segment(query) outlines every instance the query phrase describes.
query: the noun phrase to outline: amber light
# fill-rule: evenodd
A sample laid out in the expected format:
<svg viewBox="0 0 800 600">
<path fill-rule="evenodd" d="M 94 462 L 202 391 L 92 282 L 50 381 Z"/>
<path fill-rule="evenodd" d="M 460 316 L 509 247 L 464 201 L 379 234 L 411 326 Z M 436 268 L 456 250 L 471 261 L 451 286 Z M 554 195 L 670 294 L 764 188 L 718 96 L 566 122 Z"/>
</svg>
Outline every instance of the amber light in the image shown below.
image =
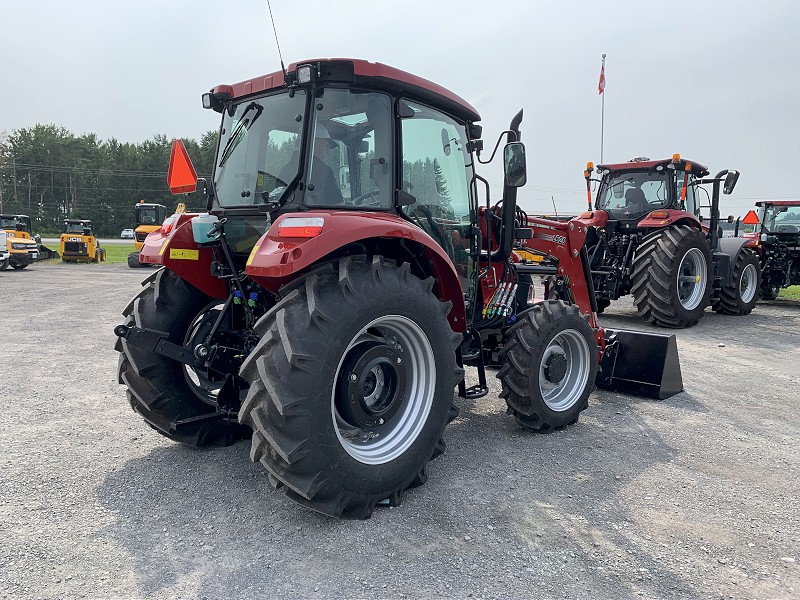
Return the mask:
<svg viewBox="0 0 800 600">
<path fill-rule="evenodd" d="M 312 238 L 322 234 L 324 223 L 324 219 L 320 217 L 287 217 L 278 225 L 278 236 L 288 238 Z"/>
<path fill-rule="evenodd" d="M 584 212 L 582 213 L 580 218 L 585 219 L 592 219 L 593 217 L 593 212 L 591 211 L 587 211 L 589 212 Z"/>
<path fill-rule="evenodd" d="M 669 212 L 665 211 L 654 211 L 650 213 L 650 217 L 656 219 L 665 219 L 669 218 Z"/>
</svg>

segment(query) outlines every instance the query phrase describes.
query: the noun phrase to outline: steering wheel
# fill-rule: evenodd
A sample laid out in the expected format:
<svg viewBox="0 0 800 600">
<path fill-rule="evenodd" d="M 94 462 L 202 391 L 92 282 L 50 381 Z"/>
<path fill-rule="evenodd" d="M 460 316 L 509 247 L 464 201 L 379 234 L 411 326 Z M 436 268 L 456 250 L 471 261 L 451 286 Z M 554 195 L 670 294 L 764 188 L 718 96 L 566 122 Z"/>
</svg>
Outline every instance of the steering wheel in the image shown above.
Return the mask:
<svg viewBox="0 0 800 600">
<path fill-rule="evenodd" d="M 364 200 L 369 198 L 378 196 L 380 194 L 380 190 L 374 190 L 364 194 L 362 194 L 356 197 L 351 200 L 354 205 L 360 205 L 364 204 Z"/>
<path fill-rule="evenodd" d="M 421 204 L 417 205 L 415 204 L 413 210 L 407 214 L 413 220 L 424 230 L 436 240 L 449 256 L 454 257 L 455 253 L 452 239 L 446 229 L 436 221 L 428 206 Z M 422 223 L 421 215 L 429 227 L 425 227 Z"/>
</svg>

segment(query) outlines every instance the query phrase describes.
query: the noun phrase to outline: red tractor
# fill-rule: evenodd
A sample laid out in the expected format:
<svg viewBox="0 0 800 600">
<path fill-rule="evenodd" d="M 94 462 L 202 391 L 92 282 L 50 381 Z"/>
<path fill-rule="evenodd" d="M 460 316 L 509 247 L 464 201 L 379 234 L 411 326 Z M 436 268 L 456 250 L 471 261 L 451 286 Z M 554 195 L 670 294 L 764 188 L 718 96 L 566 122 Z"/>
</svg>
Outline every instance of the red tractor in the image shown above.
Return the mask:
<svg viewBox="0 0 800 600">
<path fill-rule="evenodd" d="M 726 195 L 732 192 L 739 176 L 737 171 L 723 170 L 711 179 L 707 167 L 676 154 L 670 159 L 654 160 L 638 158 L 628 162 L 597 166 L 600 179 L 592 178 L 593 166 L 591 162 L 584 173 L 590 210 L 582 216 L 589 226 L 587 245 L 592 280 L 600 312 L 621 296 L 632 294 L 639 316 L 656 325 L 675 328 L 688 327 L 698 323 L 709 303 L 716 312 L 741 316 L 751 312 L 758 298 L 759 280 L 758 257 L 738 239 L 722 238 L 718 230 L 720 183 Z M 594 209 L 591 209 L 591 182 L 599 182 Z M 710 220 L 706 223 L 700 208 L 710 209 Z M 705 193 L 709 204 L 703 205 L 700 190 Z M 712 184 L 710 195 L 702 184 Z"/>
<path fill-rule="evenodd" d="M 525 156 L 519 130 L 521 111 L 511 123 L 503 153 L 506 177 L 501 200 L 492 203 L 488 183 L 474 171 L 482 146 L 479 114 L 468 102 L 436 84 L 388 66 L 354 59 L 302 61 L 282 71 L 233 85 L 219 85 L 203 96 L 203 106 L 221 113 L 222 120 L 212 182 L 198 181 L 206 193 L 208 214 L 175 214 L 145 239 L 141 262 L 164 266 L 144 281 L 144 288 L 125 310 L 126 322 L 118 327 L 119 381 L 126 386 L 130 404 L 153 428 L 172 440 L 198 446 L 227 444 L 244 437 L 251 437 L 251 458 L 266 467 L 272 484 L 297 502 L 328 515 L 367 519 L 378 503 L 399 504 L 405 491 L 427 480 L 426 464 L 444 451 L 443 430 L 459 414 L 453 394 L 475 399 L 488 393 L 483 365 L 484 351 L 497 354 L 503 397 L 522 426 L 543 432 L 576 422 L 595 384 L 664 398 L 683 389 L 674 336 L 605 331 L 598 326 L 584 240 L 588 230 L 584 221 L 559 222 L 529 218 L 516 206 L 516 188 L 526 182 Z M 181 142 L 175 142 L 169 173 L 172 192 L 193 192 L 198 182 Z M 561 299 L 535 302 L 532 281 L 545 274 L 560 279 Z M 478 366 L 478 385 L 465 387 L 464 358 Z"/>
<path fill-rule="evenodd" d="M 752 234 L 743 234 L 742 237 L 747 239 L 746 245 L 759 255 L 761 263 L 761 299 L 770 300 L 777 298 L 781 288 L 800 284 L 800 200 L 785 200 L 781 201 L 757 201 L 758 214 L 753 216 L 757 226 Z M 739 236 L 738 221 L 735 236 Z"/>
</svg>

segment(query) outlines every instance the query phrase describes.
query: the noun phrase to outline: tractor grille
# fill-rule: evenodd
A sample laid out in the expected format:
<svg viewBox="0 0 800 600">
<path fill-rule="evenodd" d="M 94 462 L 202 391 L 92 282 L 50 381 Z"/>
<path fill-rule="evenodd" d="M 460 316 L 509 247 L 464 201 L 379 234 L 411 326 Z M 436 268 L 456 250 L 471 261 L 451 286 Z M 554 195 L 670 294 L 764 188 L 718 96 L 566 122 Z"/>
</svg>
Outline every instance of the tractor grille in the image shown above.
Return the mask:
<svg viewBox="0 0 800 600">
<path fill-rule="evenodd" d="M 64 253 L 81 254 L 87 254 L 87 244 L 84 242 L 64 242 Z"/>
<path fill-rule="evenodd" d="M 137 232 L 136 231 L 135 236 L 136 241 L 140 242 L 144 242 L 148 234 L 147 232 Z"/>
</svg>

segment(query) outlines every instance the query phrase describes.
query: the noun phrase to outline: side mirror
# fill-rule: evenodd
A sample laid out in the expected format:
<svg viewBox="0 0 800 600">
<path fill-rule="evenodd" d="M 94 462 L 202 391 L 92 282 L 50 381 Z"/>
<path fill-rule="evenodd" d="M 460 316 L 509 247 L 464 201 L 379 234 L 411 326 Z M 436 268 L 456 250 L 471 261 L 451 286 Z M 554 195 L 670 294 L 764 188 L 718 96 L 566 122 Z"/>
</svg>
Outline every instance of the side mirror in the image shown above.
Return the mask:
<svg viewBox="0 0 800 600">
<path fill-rule="evenodd" d="M 523 142 L 511 142 L 506 145 L 504 151 L 504 159 L 505 185 L 511 187 L 520 187 L 525 185 L 527 180 L 525 153 L 525 148 Z"/>
<path fill-rule="evenodd" d="M 723 189 L 723 193 L 727 195 L 731 194 L 737 183 L 740 174 L 737 170 L 729 171 L 725 179 Z"/>
</svg>

